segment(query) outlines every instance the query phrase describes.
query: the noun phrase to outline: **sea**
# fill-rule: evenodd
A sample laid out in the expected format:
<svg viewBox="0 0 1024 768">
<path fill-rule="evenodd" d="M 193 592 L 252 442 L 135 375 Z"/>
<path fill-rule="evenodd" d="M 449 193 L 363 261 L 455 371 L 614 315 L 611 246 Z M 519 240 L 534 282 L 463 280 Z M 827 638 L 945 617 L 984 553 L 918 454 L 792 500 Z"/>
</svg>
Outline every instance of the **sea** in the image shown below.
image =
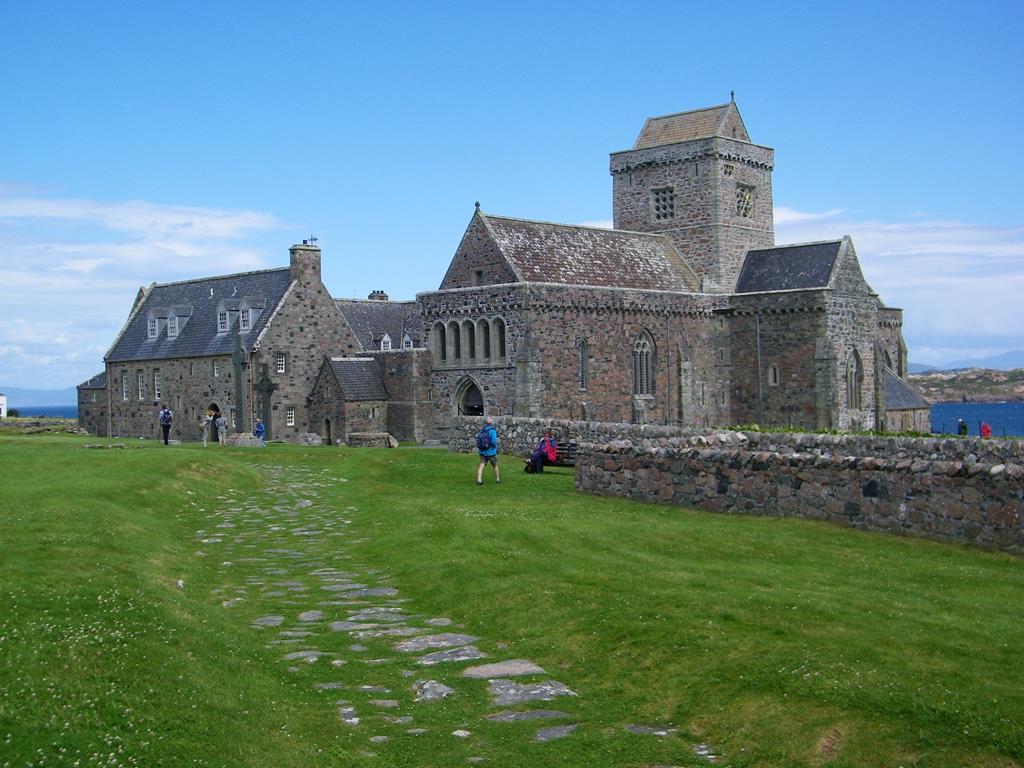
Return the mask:
<svg viewBox="0 0 1024 768">
<path fill-rule="evenodd" d="M 1024 437 L 1024 402 L 1003 402 L 1001 403 L 939 403 L 931 405 L 931 423 L 933 433 L 956 434 L 957 420 L 962 419 L 967 423 L 970 435 L 976 436 L 980 435 L 980 423 L 987 422 L 992 428 L 993 437 Z"/>
<path fill-rule="evenodd" d="M 1024 437 L 1024 402 L 1004 402 L 1002 403 L 941 403 L 932 405 L 931 412 L 932 432 L 942 434 L 955 434 L 958 419 L 964 419 L 968 426 L 970 435 L 978 436 L 981 422 L 988 422 L 992 427 L 994 437 Z M 65 406 L 33 406 L 17 407 L 23 417 L 34 417 L 39 416 L 77 418 L 77 405 Z"/>
</svg>

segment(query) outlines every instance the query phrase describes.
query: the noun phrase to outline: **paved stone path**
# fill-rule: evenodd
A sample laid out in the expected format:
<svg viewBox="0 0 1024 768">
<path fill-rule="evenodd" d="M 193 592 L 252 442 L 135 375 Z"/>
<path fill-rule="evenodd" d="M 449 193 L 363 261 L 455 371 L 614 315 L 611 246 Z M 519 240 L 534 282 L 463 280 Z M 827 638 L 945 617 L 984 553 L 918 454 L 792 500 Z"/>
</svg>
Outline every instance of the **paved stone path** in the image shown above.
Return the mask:
<svg viewBox="0 0 1024 768">
<path fill-rule="evenodd" d="M 570 737 L 578 726 L 571 711 L 529 708 L 535 703 L 555 701 L 570 706 L 578 694 L 530 660 L 504 657 L 498 646 L 464 631 L 450 618 L 418 615 L 384 572 L 357 564 L 347 550 L 353 541 L 347 528 L 359 510 L 322 499 L 330 483 L 313 469 L 265 467 L 267 482 L 263 491 L 233 491 L 207 506 L 208 528 L 197 532 L 198 556 L 220 559 L 224 583 L 213 591 L 225 610 L 242 610 L 254 602 L 266 612 L 251 619 L 252 630 L 265 635 L 268 647 L 281 652 L 280 661 L 292 673 L 310 675 L 315 690 L 340 693 L 324 703 L 336 710 L 339 727 L 365 731 L 365 752 L 368 757 L 394 739 L 413 738 L 428 731 L 415 725 L 419 707 L 444 706 L 438 703 L 457 695 L 458 681 L 471 681 L 487 693 L 493 709 L 479 712 L 478 720 L 502 723 L 538 720 L 534 741 L 543 742 Z M 373 684 L 374 669 L 396 664 L 407 681 L 401 688 Z M 445 733 L 455 740 L 473 737 L 472 724 L 462 720 L 451 723 Z M 236 563 L 254 567 L 260 575 L 241 576 Z M 352 671 L 355 664 L 364 675 L 338 675 L 344 669 Z M 354 676 L 372 681 L 361 685 L 350 682 Z M 352 642 L 338 642 L 338 635 L 347 635 Z M 571 722 L 552 726 L 551 719 Z"/>
</svg>

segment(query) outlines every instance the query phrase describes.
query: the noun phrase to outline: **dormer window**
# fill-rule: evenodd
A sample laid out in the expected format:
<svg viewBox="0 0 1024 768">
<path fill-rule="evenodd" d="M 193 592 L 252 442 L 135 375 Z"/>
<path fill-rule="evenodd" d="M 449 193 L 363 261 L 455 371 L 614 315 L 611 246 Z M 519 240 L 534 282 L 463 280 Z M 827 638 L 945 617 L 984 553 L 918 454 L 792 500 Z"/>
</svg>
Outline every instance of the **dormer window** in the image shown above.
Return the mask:
<svg viewBox="0 0 1024 768">
<path fill-rule="evenodd" d="M 239 318 L 239 329 L 244 332 L 250 330 L 251 326 L 251 310 L 247 308 L 240 310 Z"/>
<path fill-rule="evenodd" d="M 389 335 L 385 334 L 381 340 L 381 350 L 386 351 L 392 350 L 392 341 Z"/>
<path fill-rule="evenodd" d="M 403 338 L 402 345 L 403 349 L 412 349 L 414 345 L 412 338 L 407 334 Z"/>
<path fill-rule="evenodd" d="M 147 333 L 148 338 L 153 339 L 157 337 L 158 331 L 158 319 L 154 317 L 148 318 Z"/>
<path fill-rule="evenodd" d="M 226 332 L 229 328 L 228 311 L 219 311 L 217 317 L 218 329 L 218 333 Z"/>
<path fill-rule="evenodd" d="M 179 319 L 175 316 L 168 318 L 168 323 L 167 330 L 169 338 L 173 338 L 177 337 L 179 328 L 178 320 Z"/>
</svg>

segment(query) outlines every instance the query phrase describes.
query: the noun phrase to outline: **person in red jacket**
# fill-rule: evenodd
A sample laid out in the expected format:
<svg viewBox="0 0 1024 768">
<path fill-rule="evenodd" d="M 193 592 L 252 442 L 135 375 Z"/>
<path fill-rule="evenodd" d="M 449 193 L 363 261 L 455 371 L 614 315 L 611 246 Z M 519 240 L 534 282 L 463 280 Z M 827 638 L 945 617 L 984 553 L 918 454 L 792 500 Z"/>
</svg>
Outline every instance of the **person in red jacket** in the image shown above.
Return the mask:
<svg viewBox="0 0 1024 768">
<path fill-rule="evenodd" d="M 548 429 L 531 455 L 529 460 L 534 473 L 542 473 L 544 464 L 552 464 L 556 461 L 557 455 L 557 443 L 553 434 L 553 430 Z"/>
<path fill-rule="evenodd" d="M 982 422 L 980 426 L 980 434 L 982 438 L 991 438 L 992 433 L 992 429 L 990 425 L 986 422 Z"/>
</svg>

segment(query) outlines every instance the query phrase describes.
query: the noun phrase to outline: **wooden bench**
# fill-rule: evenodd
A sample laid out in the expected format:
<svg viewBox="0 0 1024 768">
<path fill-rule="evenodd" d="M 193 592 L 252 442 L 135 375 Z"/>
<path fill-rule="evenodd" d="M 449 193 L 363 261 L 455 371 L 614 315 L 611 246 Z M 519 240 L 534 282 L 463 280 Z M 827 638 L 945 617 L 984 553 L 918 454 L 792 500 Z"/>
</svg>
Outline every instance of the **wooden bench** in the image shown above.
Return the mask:
<svg viewBox="0 0 1024 768">
<path fill-rule="evenodd" d="M 577 453 L 577 444 L 575 440 L 557 441 L 556 437 L 557 445 L 557 451 L 556 460 L 549 466 L 575 466 Z"/>
</svg>

